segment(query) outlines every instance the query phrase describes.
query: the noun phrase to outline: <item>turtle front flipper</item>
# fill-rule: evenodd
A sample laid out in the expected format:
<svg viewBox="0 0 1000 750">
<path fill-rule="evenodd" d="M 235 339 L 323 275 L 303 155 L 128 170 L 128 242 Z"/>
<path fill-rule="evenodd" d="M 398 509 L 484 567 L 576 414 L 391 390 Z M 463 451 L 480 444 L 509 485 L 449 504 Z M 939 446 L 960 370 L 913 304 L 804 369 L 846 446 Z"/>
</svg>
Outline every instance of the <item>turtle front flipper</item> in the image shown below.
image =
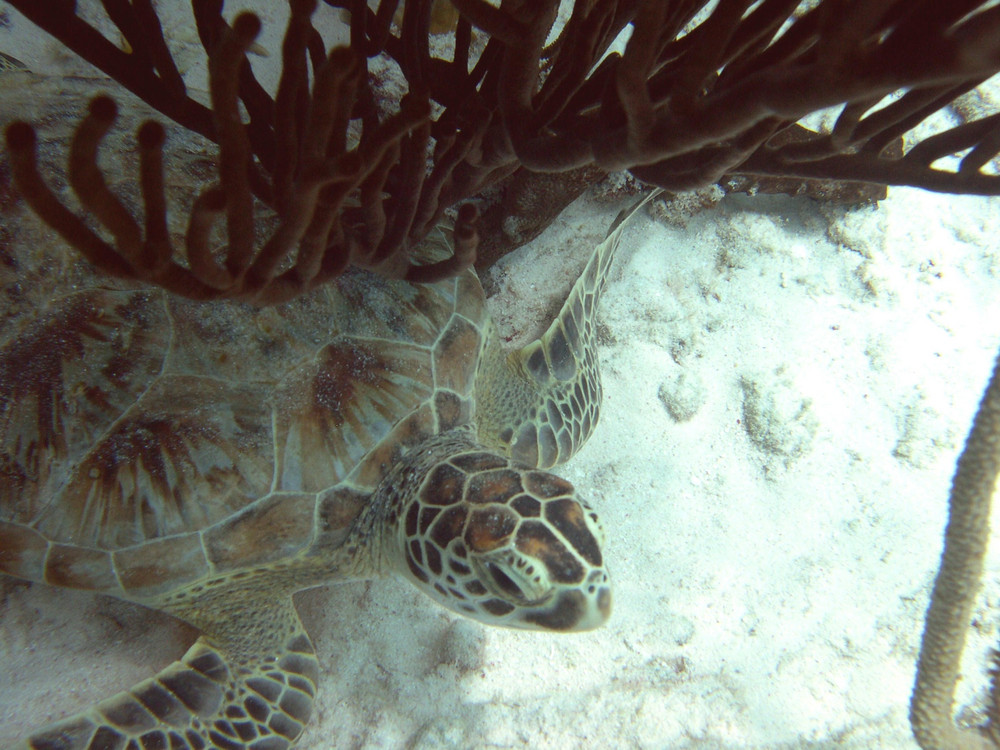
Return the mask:
<svg viewBox="0 0 1000 750">
<path fill-rule="evenodd" d="M 154 676 L 76 715 L 53 724 L 28 739 L 27 747 L 37 750 L 121 750 L 147 748 L 183 750 L 254 748 L 280 750 L 293 746 L 311 713 L 319 670 L 312 645 L 289 599 L 284 604 L 238 609 L 247 602 L 230 601 L 234 606 L 214 610 L 219 614 L 231 613 L 238 618 L 219 627 L 216 633 L 201 636 L 181 659 Z M 213 610 L 221 603 L 212 601 Z"/>
<path fill-rule="evenodd" d="M 518 350 L 507 352 L 500 347 L 495 334 L 487 341 L 476 381 L 476 419 L 480 441 L 508 452 L 517 461 L 542 468 L 548 468 L 566 461 L 586 442 L 598 422 L 602 393 L 596 346 L 596 311 L 614 255 L 626 224 L 645 203 L 661 191 L 655 191 L 620 213 L 604 241 L 597 246 L 556 318 L 541 337 Z"/>
</svg>

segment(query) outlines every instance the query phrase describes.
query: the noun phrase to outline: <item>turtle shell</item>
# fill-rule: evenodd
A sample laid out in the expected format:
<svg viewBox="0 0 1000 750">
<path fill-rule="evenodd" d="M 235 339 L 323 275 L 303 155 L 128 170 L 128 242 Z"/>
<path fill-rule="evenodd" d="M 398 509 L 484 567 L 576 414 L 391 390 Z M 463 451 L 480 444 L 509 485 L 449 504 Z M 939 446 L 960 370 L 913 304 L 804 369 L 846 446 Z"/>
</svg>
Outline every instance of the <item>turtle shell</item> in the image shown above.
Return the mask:
<svg viewBox="0 0 1000 750">
<path fill-rule="evenodd" d="M 439 431 L 468 422 L 472 418 L 474 377 L 488 319 L 481 287 L 472 271 L 438 284 L 417 286 L 390 281 L 363 271 L 349 271 L 329 285 L 285 305 L 261 309 L 230 301 L 192 302 L 152 288 L 123 284 L 94 271 L 17 201 L 0 202 L 0 454 L 0 570 L 17 577 L 143 600 L 215 573 L 271 563 L 305 553 L 322 533 L 325 547 L 336 541 L 400 452 Z M 188 206 L 204 183 L 204 145 L 187 140 L 167 158 L 173 205 Z M 134 125 L 117 131 L 103 149 L 106 178 L 124 200 L 138 206 L 134 164 L 124 163 Z M 43 174 L 58 188 L 65 142 L 43 151 Z M 182 245 L 184 212 L 175 210 L 171 229 L 176 245 Z M 40 139 L 53 135 L 43 122 Z"/>
</svg>

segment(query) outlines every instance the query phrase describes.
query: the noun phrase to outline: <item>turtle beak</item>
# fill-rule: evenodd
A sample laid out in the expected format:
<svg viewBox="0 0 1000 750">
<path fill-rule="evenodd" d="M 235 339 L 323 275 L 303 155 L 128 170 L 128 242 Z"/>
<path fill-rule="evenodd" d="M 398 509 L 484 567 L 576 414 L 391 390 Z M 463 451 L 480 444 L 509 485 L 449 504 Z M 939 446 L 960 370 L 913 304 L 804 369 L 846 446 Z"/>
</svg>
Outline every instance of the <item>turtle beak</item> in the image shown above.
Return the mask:
<svg viewBox="0 0 1000 750">
<path fill-rule="evenodd" d="M 593 570 L 585 586 L 565 589 L 556 593 L 549 602 L 536 606 L 522 606 L 520 618 L 525 628 L 537 628 L 561 632 L 579 632 L 591 630 L 602 626 L 610 617 L 612 605 L 612 596 L 609 576 L 604 570 Z"/>
</svg>

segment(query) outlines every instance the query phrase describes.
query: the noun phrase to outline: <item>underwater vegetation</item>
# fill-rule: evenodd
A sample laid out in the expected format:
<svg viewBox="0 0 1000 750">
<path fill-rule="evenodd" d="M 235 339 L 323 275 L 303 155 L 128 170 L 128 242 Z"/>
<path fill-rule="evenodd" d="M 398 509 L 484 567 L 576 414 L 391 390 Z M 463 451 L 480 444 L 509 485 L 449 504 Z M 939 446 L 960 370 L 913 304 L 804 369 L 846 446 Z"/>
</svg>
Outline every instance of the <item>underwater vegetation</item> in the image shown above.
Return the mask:
<svg viewBox="0 0 1000 750">
<path fill-rule="evenodd" d="M 456 277 L 485 256 L 522 243 L 585 187 L 612 171 L 625 170 L 641 182 L 673 192 L 737 180 L 839 181 L 912 186 L 950 193 L 1000 194 L 994 160 L 1000 150 L 1000 114 L 968 97 L 1000 68 L 1000 8 L 991 2 L 722 2 L 634 0 L 577 2 L 564 18 L 557 2 L 453 0 L 454 16 L 432 2 L 325 2 L 346 12 L 350 43 L 330 50 L 313 24 L 317 2 L 293 0 L 282 53 L 282 75 L 274 97 L 259 84 L 246 60 L 260 27 L 251 13 L 226 22 L 221 1 L 191 1 L 199 37 L 210 62 L 210 107 L 187 90 L 150 0 L 102 3 L 121 41 L 115 42 L 77 14 L 74 4 L 10 0 L 9 4 L 175 123 L 219 144 L 218 176 L 193 197 L 182 248 L 167 237 L 162 159 L 163 125 L 148 122 L 137 133 L 143 217 L 138 217 L 107 188 L 96 158 L 102 139 L 115 120 L 116 105 L 106 97 L 94 99 L 70 146 L 68 175 L 81 206 L 104 230 L 98 233 L 55 196 L 37 162 L 34 127 L 20 122 L 6 130 L 11 167 L 17 190 L 41 218 L 101 271 L 199 300 L 234 299 L 264 306 L 293 299 L 358 267 L 418 284 Z M 984 733 L 956 728 L 951 718 L 957 667 L 988 534 L 986 518 L 1000 463 L 1000 383 L 995 369 L 956 473 L 942 564 L 928 616 L 911 714 L 915 736 L 924 748 L 1000 746 L 993 722 Z M 420 254 L 421 241 L 444 224 L 450 228 L 450 255 L 429 261 Z M 945 109 L 957 115 L 957 123 L 935 131 L 912 131 Z M 830 128 L 821 130 L 803 118 L 831 107 L 839 110 Z M 274 215 L 262 242 L 254 216 L 262 205 Z M 748 385 L 753 422 L 767 414 Z M 622 52 L 608 52 L 627 27 L 632 33 Z M 225 250 L 212 240 L 220 222 L 225 226 Z M 387 84 L 404 81 L 399 95 Z"/>
<path fill-rule="evenodd" d="M 192 205 L 184 250 L 175 249 L 162 237 L 161 127 L 150 123 L 139 132 L 145 227 L 102 189 L 95 151 L 114 118 L 113 104 L 99 99 L 83 121 L 70 156 L 72 182 L 86 209 L 115 237 L 114 248 L 79 222 L 47 192 L 33 165 L 31 129 L 18 125 L 7 136 L 24 197 L 87 258 L 112 275 L 145 280 L 192 297 L 242 298 L 267 305 L 320 285 L 352 265 L 415 281 L 452 276 L 473 263 L 478 247 L 517 246 L 533 235 L 581 190 L 611 170 L 626 170 L 646 184 L 677 191 L 729 180 L 851 181 L 980 194 L 1000 193 L 1000 177 L 984 169 L 996 153 L 1000 115 L 962 109 L 964 122 L 903 144 L 902 136 L 997 72 L 998 11 L 987 2 L 930 3 L 770 2 L 579 2 L 556 30 L 559 2 L 452 2 L 458 19 L 449 16 L 430 2 L 333 2 L 348 18 L 351 43 L 329 50 L 311 21 L 317 5 L 311 0 L 291 1 L 278 89 L 272 98 L 243 61 L 259 31 L 259 21 L 248 13 L 226 23 L 219 0 L 190 3 L 199 38 L 210 61 L 210 108 L 188 92 L 149 0 L 103 3 L 123 42 L 117 44 L 75 13 L 72 3 L 43 4 L 14 0 L 20 12 L 173 121 L 220 144 L 218 183 L 205 186 Z M 453 208 L 453 256 L 429 266 L 413 259 L 414 248 Z M 254 198 L 273 210 L 280 221 L 265 243 L 256 248 L 252 215 Z M 224 216 L 228 239 L 225 259 L 208 253 L 206 234 Z M 841 110 L 829 132 L 806 128 L 801 119 L 832 106 Z M 483 218 L 482 240 L 471 198 L 499 193 Z M 633 32 L 621 53 L 608 51 L 627 26 Z M 938 160 L 961 154 L 957 168 L 941 167 Z M 389 92 L 389 78 L 403 85 Z"/>
<path fill-rule="evenodd" d="M 915 737 L 923 748 L 990 748 L 1000 746 L 1000 703 L 995 670 L 992 678 L 988 738 L 972 730 L 961 730 L 952 723 L 951 714 L 963 645 L 989 539 L 989 511 L 1000 471 L 1000 362 L 998 358 L 958 463 L 952 486 L 942 562 L 934 586 L 925 624 L 910 715 Z"/>
</svg>

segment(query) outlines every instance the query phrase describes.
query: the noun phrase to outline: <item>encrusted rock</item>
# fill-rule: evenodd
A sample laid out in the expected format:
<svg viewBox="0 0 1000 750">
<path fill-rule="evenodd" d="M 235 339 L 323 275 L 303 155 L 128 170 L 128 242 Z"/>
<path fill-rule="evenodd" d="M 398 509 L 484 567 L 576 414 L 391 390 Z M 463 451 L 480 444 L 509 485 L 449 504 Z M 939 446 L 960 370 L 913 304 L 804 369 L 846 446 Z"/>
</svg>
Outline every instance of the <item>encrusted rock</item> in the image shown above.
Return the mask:
<svg viewBox="0 0 1000 750">
<path fill-rule="evenodd" d="M 677 422 L 686 422 L 692 418 L 706 401 L 706 390 L 701 379 L 695 372 L 683 371 L 674 377 L 663 382 L 658 389 L 658 396 L 669 415 Z"/>
<path fill-rule="evenodd" d="M 743 423 L 748 435 L 755 446 L 769 457 L 768 469 L 786 467 L 810 450 L 818 427 L 818 421 L 811 409 L 812 400 L 800 394 L 793 382 L 780 367 L 773 375 L 755 378 L 744 377 L 739 381 L 743 392 Z"/>
</svg>

